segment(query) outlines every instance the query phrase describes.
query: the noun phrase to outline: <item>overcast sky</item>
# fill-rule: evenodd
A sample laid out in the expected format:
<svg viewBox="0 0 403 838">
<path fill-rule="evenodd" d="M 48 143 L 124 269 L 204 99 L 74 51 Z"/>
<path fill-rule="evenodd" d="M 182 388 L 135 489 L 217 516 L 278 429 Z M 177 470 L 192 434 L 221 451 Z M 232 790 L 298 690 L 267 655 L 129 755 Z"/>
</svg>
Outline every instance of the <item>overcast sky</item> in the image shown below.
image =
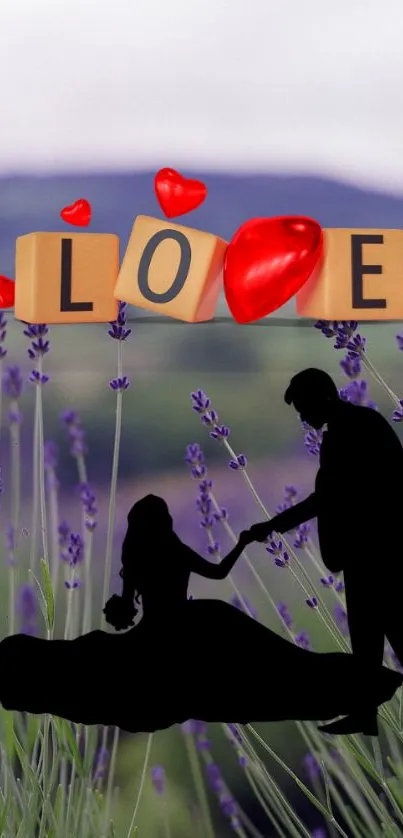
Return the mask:
<svg viewBox="0 0 403 838">
<path fill-rule="evenodd" d="M 302 171 L 326 174 L 403 192 L 403 0 L 197 0 L 2 0 L 0 11 L 0 171 L 156 168 L 167 166 L 196 170 L 202 169 Z"/>
</svg>

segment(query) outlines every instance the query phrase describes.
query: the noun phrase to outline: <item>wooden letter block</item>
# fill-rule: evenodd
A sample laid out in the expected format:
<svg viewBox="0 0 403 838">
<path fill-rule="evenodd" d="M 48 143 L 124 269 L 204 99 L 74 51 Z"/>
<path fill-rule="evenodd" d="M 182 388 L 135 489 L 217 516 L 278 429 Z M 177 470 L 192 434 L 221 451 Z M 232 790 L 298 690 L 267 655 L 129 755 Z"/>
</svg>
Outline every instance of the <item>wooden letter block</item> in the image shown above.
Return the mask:
<svg viewBox="0 0 403 838">
<path fill-rule="evenodd" d="M 16 242 L 15 299 L 15 318 L 30 323 L 65 324 L 107 322 L 116 320 L 118 305 L 114 292 L 119 269 L 119 237 L 112 234 L 75 233 L 71 234 L 36 232 L 19 237 Z"/>
<path fill-rule="evenodd" d="M 328 320 L 403 320 L 403 231 L 396 230 L 328 229 L 324 231 L 324 260 L 320 274 L 308 280 L 296 297 L 297 315 L 305 317 Z"/>
<path fill-rule="evenodd" d="M 116 298 L 143 309 L 188 322 L 207 321 L 213 319 L 222 283 L 222 269 L 227 243 L 215 235 L 147 216 L 138 216 L 134 223 L 115 289 Z"/>
</svg>

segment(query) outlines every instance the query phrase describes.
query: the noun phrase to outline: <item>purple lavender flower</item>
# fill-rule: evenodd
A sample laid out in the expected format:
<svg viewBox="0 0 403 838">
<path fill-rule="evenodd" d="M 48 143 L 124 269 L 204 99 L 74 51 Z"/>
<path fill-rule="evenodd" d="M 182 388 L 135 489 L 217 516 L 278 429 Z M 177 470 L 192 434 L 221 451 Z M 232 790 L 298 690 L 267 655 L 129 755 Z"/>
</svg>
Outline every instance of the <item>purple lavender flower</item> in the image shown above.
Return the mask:
<svg viewBox="0 0 403 838">
<path fill-rule="evenodd" d="M 37 385 L 43 385 L 49 381 L 50 377 L 36 369 L 31 372 L 31 373 L 29 377 L 29 381 Z"/>
<path fill-rule="evenodd" d="M 318 601 L 316 597 L 315 596 L 309 597 L 311 598 L 306 599 L 306 603 L 308 607 L 312 609 L 316 609 L 318 606 Z"/>
<path fill-rule="evenodd" d="M 400 408 L 394 410 L 392 414 L 392 420 L 397 423 L 399 423 L 403 421 L 403 399 L 399 400 L 400 406 Z"/>
<path fill-rule="evenodd" d="M 357 355 L 352 356 L 349 352 L 346 356 L 340 363 L 340 365 L 344 373 L 348 378 L 352 379 L 356 379 L 361 373 L 361 358 Z"/>
<path fill-rule="evenodd" d="M 199 720 L 191 719 L 181 724 L 181 728 L 182 732 L 186 735 L 192 735 L 196 737 L 196 739 L 199 737 L 206 737 L 207 733 L 207 724 Z"/>
<path fill-rule="evenodd" d="M 274 556 L 274 563 L 279 567 L 283 568 L 288 566 L 289 560 L 289 556 L 287 552 L 283 548 L 283 544 L 281 540 L 277 540 L 271 539 L 265 549 L 269 553 Z"/>
<path fill-rule="evenodd" d="M 85 518 L 85 527 L 87 531 L 92 532 L 94 531 L 97 525 L 96 516 L 97 515 L 96 498 L 94 493 L 89 484 L 84 484 L 80 486 L 80 496 Z"/>
<path fill-rule="evenodd" d="M 294 640 L 295 644 L 301 648 L 308 650 L 312 649 L 311 648 L 311 643 L 308 635 L 307 632 L 303 631 L 294 636 Z"/>
<path fill-rule="evenodd" d="M 191 473 L 193 478 L 197 479 L 201 479 L 206 476 L 207 471 L 206 469 L 203 451 L 198 443 L 188 444 L 186 449 L 185 462 L 191 466 Z"/>
<path fill-rule="evenodd" d="M 83 554 L 84 544 L 82 538 L 80 534 L 70 533 L 68 541 L 67 552 L 63 558 L 69 563 L 70 567 L 74 567 L 83 560 Z"/>
<path fill-rule="evenodd" d="M 7 349 L 5 349 L 3 345 L 5 341 L 7 334 L 7 326 L 8 322 L 3 311 L 1 311 L 0 314 L 0 359 L 3 359 L 7 354 Z"/>
<path fill-rule="evenodd" d="M 344 583 L 342 580 L 338 580 L 335 585 L 335 588 L 336 592 L 340 593 L 344 591 Z"/>
<path fill-rule="evenodd" d="M 318 456 L 320 452 L 320 449 L 323 437 L 323 430 L 316 430 L 309 426 L 306 422 L 302 422 L 302 426 L 306 432 L 304 439 L 305 446 L 310 454 L 314 456 Z"/>
<path fill-rule="evenodd" d="M 308 752 L 303 759 L 303 766 L 306 774 L 309 780 L 313 782 L 321 776 L 321 771 L 320 766 L 316 758 L 313 754 Z"/>
<path fill-rule="evenodd" d="M 298 494 L 297 490 L 294 486 L 290 485 L 286 485 L 284 492 L 284 501 L 280 504 L 279 504 L 275 513 L 279 513 L 292 506 Z"/>
<path fill-rule="evenodd" d="M 82 456 L 86 453 L 85 436 L 85 432 L 82 426 L 81 421 L 75 410 L 66 410 L 61 415 L 61 419 L 67 430 L 70 446 L 70 452 L 73 457 L 78 457 Z"/>
<path fill-rule="evenodd" d="M 334 609 L 334 615 L 336 623 L 341 633 L 345 636 L 349 634 L 348 625 L 347 614 L 345 609 L 339 604 L 337 604 Z"/>
<path fill-rule="evenodd" d="M 46 469 L 53 470 L 57 467 L 57 446 L 53 441 L 49 440 L 44 443 L 44 464 Z"/>
<path fill-rule="evenodd" d="M 347 347 L 350 357 L 356 357 L 361 358 L 365 355 L 367 340 L 357 333 L 347 342 Z"/>
<path fill-rule="evenodd" d="M 309 534 L 311 530 L 310 526 L 307 524 L 301 524 L 297 529 L 297 534 L 295 539 L 293 543 L 294 548 L 298 549 L 304 547 L 307 543 L 309 538 Z"/>
<path fill-rule="evenodd" d="M 237 455 L 236 460 L 232 459 L 229 462 L 229 467 L 233 470 L 245 469 L 247 465 L 247 459 L 245 455 L 244 454 L 241 454 Z"/>
<path fill-rule="evenodd" d="M 107 771 L 109 760 L 109 752 L 107 749 L 100 747 L 96 753 L 94 763 L 94 779 L 102 779 L 105 775 Z"/>
<path fill-rule="evenodd" d="M 211 762 L 206 767 L 206 772 L 209 784 L 211 789 L 217 798 L 222 812 L 229 820 L 233 829 L 239 829 L 240 823 L 238 809 L 235 799 L 229 792 L 225 784 L 220 770 L 217 764 Z"/>
<path fill-rule="evenodd" d="M 14 527 L 10 524 L 6 527 L 5 539 L 5 543 L 6 549 L 9 553 L 13 553 L 15 549 L 15 534 Z"/>
<path fill-rule="evenodd" d="M 71 531 L 69 526 L 66 521 L 62 521 L 59 525 L 58 529 L 59 539 L 59 546 L 63 548 L 68 546 L 68 542 L 69 536 Z"/>
<path fill-rule="evenodd" d="M 317 827 L 319 828 L 315 828 L 311 835 L 311 838 L 327 838 L 327 834 L 325 830 L 321 827 Z"/>
<path fill-rule="evenodd" d="M 127 303 L 125 302 L 119 301 L 118 308 L 118 315 L 116 321 L 111 322 L 109 323 L 110 329 L 108 330 L 108 334 L 112 339 L 120 341 L 125 341 L 131 333 L 131 329 L 126 328 L 127 320 Z"/>
<path fill-rule="evenodd" d="M 227 728 L 230 734 L 230 741 L 236 752 L 238 760 L 239 765 L 244 768 L 248 765 L 248 760 L 244 752 L 242 738 L 239 733 L 235 724 L 231 723 L 227 723 Z"/>
<path fill-rule="evenodd" d="M 24 585 L 19 589 L 17 601 L 17 608 L 20 619 L 20 629 L 22 633 L 34 636 L 37 634 L 37 627 L 38 609 L 36 593 L 34 586 L 30 585 Z"/>
<path fill-rule="evenodd" d="M 23 332 L 31 341 L 31 345 L 28 350 L 28 355 L 31 360 L 37 360 L 49 352 L 50 347 L 50 343 L 47 337 L 49 330 L 47 324 L 30 324 L 26 323 L 27 328 Z"/>
<path fill-rule="evenodd" d="M 205 493 L 204 491 L 200 491 L 198 496 L 196 500 L 196 506 L 201 518 L 200 522 L 200 526 L 205 529 L 211 529 L 214 523 L 214 519 L 212 515 L 212 507 L 211 500 L 209 494 Z"/>
<path fill-rule="evenodd" d="M 291 629 L 293 624 L 293 620 L 289 612 L 286 603 L 280 602 L 277 606 L 277 611 L 284 624 L 287 628 Z"/>
<path fill-rule="evenodd" d="M 210 556 L 217 557 L 220 555 L 220 551 L 221 551 L 220 545 L 218 541 L 214 541 L 213 543 L 208 545 L 207 548 L 207 552 Z"/>
<path fill-rule="evenodd" d="M 352 380 L 347 386 L 339 391 L 340 396 L 344 401 L 348 401 L 356 405 L 363 405 L 377 409 L 375 403 L 367 399 L 368 383 L 364 380 Z"/>
<path fill-rule="evenodd" d="M 323 586 L 328 588 L 329 587 L 333 587 L 334 583 L 334 577 L 330 575 L 326 577 L 321 577 L 320 581 Z"/>
<path fill-rule="evenodd" d="M 5 396 L 12 400 L 18 400 L 22 394 L 23 386 L 23 377 L 19 366 L 15 365 L 11 365 L 6 368 L 3 377 L 3 392 Z"/>
<path fill-rule="evenodd" d="M 210 432 L 210 437 L 218 440 L 227 439 L 230 435 L 230 430 L 227 426 L 223 425 L 214 424 L 214 430 Z M 210 424 L 210 421 L 207 420 L 206 417 L 202 417 L 205 424 Z M 245 457 L 242 454 L 241 457 Z M 236 461 L 230 461 L 234 463 Z"/>
<path fill-rule="evenodd" d="M 130 385 L 130 381 L 126 375 L 116 378 L 111 379 L 109 383 L 110 388 L 115 391 L 123 391 L 128 389 Z"/>
<path fill-rule="evenodd" d="M 316 329 L 320 330 L 323 335 L 328 338 L 336 338 L 335 345 L 337 349 L 345 348 L 347 344 L 358 328 L 358 322 L 354 321 L 331 321 L 319 320 L 315 325 Z"/>
<path fill-rule="evenodd" d="M 401 334 L 396 335 L 396 340 L 398 345 L 398 349 L 401 351 L 403 351 L 403 333 L 399 333 Z"/>
<path fill-rule="evenodd" d="M 211 406 L 211 401 L 205 393 L 201 389 L 191 393 L 192 406 L 193 410 L 199 414 L 201 419 L 202 423 L 211 428 L 210 435 L 213 439 L 221 440 L 226 439 L 230 436 L 230 428 L 219 423 L 219 418 L 218 414 Z"/>
<path fill-rule="evenodd" d="M 152 767 L 151 771 L 152 783 L 154 788 L 156 792 L 159 796 L 163 795 L 165 791 L 165 785 L 166 779 L 164 767 L 160 765 Z"/>
<path fill-rule="evenodd" d="M 74 577 L 69 580 L 65 580 L 65 587 L 70 590 L 82 587 L 82 583 L 80 579 L 78 577 Z"/>
</svg>

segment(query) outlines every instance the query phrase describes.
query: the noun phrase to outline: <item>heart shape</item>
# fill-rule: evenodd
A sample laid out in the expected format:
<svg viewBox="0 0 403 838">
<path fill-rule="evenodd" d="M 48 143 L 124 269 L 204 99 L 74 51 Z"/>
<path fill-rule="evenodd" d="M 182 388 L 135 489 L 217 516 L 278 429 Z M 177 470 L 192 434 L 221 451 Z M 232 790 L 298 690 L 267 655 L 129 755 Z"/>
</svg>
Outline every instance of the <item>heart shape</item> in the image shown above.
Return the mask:
<svg viewBox="0 0 403 838">
<path fill-rule="evenodd" d="M 202 204 L 207 195 L 207 189 L 204 183 L 200 181 L 186 178 L 176 171 L 169 168 L 162 168 L 156 175 L 154 181 L 155 192 L 161 208 L 165 215 L 170 218 L 182 215 L 195 209 Z"/>
<path fill-rule="evenodd" d="M 11 280 L 4 276 L 0 276 L 0 309 L 8 309 L 14 307 L 15 295 L 15 282 Z"/>
<path fill-rule="evenodd" d="M 79 199 L 74 204 L 65 207 L 61 210 L 60 215 L 63 220 L 68 223 L 76 226 L 80 226 L 84 227 L 89 225 L 91 219 L 92 209 L 90 203 L 85 199 Z"/>
<path fill-rule="evenodd" d="M 247 323 L 265 317 L 283 305 L 298 292 L 320 263 L 323 253 L 323 231 L 318 222 L 310 218 L 294 216 L 271 218 L 258 218 L 249 220 L 239 228 L 228 245 L 225 256 L 223 273 L 225 297 L 230 310 L 237 323 Z"/>
</svg>

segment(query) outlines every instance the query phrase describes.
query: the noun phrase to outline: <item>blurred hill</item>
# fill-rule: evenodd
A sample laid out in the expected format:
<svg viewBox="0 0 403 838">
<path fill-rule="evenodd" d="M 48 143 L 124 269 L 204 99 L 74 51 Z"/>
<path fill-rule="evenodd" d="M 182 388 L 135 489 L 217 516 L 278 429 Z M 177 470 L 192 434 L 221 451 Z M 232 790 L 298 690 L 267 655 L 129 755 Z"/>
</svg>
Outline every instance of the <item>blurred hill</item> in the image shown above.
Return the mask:
<svg viewBox="0 0 403 838">
<path fill-rule="evenodd" d="M 205 180 L 209 193 L 206 201 L 199 209 L 181 219 L 181 223 L 206 231 L 214 232 L 228 240 L 245 220 L 252 217 L 298 214 L 314 217 L 325 227 L 369 227 L 400 228 L 403 217 L 403 198 L 366 190 L 341 182 L 312 177 L 293 177 L 281 175 L 238 176 L 182 171 Z M 135 216 L 143 213 L 163 218 L 154 194 L 153 183 L 154 173 L 113 174 L 41 176 L 14 176 L 0 179 L 0 273 L 13 277 L 15 239 L 20 235 L 37 230 L 54 231 L 66 231 L 66 226 L 59 216 L 61 208 L 83 196 L 92 203 L 93 215 L 89 232 L 114 232 L 121 237 L 121 255 L 123 255 Z M 294 316 L 294 305 L 292 301 L 271 317 Z M 227 314 L 227 308 L 223 298 L 217 314 Z"/>
</svg>

